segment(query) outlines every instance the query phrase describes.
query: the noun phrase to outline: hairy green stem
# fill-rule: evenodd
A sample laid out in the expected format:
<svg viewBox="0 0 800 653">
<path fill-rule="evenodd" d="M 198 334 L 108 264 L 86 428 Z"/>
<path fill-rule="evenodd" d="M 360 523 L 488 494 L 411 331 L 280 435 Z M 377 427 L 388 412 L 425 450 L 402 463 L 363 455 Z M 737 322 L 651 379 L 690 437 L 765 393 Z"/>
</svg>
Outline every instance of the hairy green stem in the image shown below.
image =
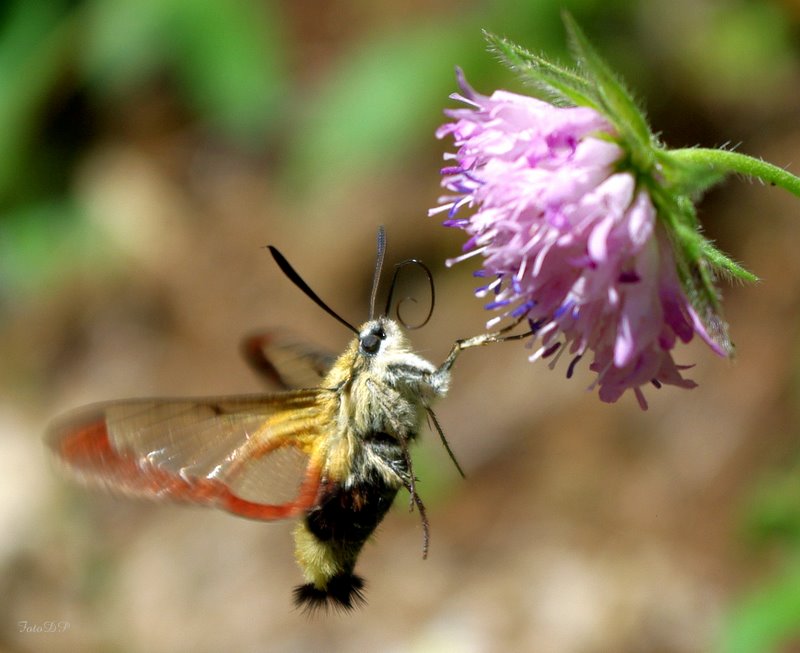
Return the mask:
<svg viewBox="0 0 800 653">
<path fill-rule="evenodd" d="M 707 148 L 687 148 L 669 151 L 670 156 L 690 164 L 698 165 L 705 164 L 717 172 L 726 173 L 734 172 L 759 179 L 766 183 L 778 186 L 800 197 L 800 178 L 777 166 L 749 156 L 732 151 Z"/>
</svg>

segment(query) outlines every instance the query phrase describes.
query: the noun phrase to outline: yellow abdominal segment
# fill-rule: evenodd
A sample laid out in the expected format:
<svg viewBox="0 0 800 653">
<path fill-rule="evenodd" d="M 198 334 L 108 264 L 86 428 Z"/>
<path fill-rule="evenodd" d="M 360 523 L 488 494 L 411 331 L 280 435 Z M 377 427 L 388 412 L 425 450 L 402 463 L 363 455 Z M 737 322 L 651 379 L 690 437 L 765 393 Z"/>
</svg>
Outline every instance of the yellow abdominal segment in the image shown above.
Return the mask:
<svg viewBox="0 0 800 653">
<path fill-rule="evenodd" d="M 336 559 L 334 548 L 316 538 L 308 529 L 304 521 L 297 524 L 294 534 L 296 547 L 295 554 L 296 559 L 303 572 L 305 579 L 321 590 L 326 589 L 329 580 L 343 571 L 340 561 Z"/>
</svg>

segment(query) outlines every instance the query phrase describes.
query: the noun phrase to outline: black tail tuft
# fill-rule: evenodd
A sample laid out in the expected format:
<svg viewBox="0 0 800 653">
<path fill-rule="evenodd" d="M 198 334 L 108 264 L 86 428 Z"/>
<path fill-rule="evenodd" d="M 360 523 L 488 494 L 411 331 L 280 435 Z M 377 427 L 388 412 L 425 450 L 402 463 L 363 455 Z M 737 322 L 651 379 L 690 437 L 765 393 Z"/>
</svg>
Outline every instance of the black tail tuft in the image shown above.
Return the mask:
<svg viewBox="0 0 800 653">
<path fill-rule="evenodd" d="M 313 614 L 320 610 L 326 611 L 330 608 L 341 611 L 349 611 L 366 603 L 363 591 L 364 585 L 364 579 L 354 574 L 341 574 L 329 579 L 326 589 L 321 589 L 310 583 L 296 587 L 294 591 L 294 604 L 308 614 Z"/>
</svg>

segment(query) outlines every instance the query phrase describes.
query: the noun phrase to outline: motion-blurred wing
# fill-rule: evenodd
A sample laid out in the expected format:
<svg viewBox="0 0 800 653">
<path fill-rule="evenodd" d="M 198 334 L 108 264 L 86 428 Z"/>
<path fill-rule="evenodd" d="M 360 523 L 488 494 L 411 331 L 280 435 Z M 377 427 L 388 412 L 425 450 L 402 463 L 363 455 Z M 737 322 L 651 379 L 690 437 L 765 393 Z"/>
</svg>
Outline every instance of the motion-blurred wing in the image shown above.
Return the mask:
<svg viewBox="0 0 800 653">
<path fill-rule="evenodd" d="M 187 399 L 152 399 L 112 402 L 86 407 L 55 423 L 48 432 L 48 444 L 60 461 L 80 480 L 130 495 L 159 499 L 190 502 L 220 508 L 244 517 L 267 520 L 295 516 L 316 503 L 322 468 L 320 439 L 324 432 L 321 405 L 321 390 L 305 390 L 263 396 Z"/>
<path fill-rule="evenodd" d="M 253 334 L 244 339 L 241 346 L 242 354 L 253 369 L 263 377 L 278 387 L 286 389 L 313 388 L 317 386 L 334 364 L 336 356 L 331 353 L 304 342 L 281 330 L 277 329 Z"/>
</svg>

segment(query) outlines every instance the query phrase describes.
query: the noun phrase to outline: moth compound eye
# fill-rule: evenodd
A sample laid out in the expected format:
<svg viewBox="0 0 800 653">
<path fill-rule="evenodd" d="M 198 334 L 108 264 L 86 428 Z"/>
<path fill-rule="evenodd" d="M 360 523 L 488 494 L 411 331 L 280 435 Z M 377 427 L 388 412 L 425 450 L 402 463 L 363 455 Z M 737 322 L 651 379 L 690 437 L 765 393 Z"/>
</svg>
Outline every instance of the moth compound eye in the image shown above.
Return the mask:
<svg viewBox="0 0 800 653">
<path fill-rule="evenodd" d="M 360 338 L 360 348 L 363 353 L 368 354 L 375 354 L 379 351 L 381 342 L 385 339 L 386 335 L 383 329 L 374 329 Z"/>
</svg>

